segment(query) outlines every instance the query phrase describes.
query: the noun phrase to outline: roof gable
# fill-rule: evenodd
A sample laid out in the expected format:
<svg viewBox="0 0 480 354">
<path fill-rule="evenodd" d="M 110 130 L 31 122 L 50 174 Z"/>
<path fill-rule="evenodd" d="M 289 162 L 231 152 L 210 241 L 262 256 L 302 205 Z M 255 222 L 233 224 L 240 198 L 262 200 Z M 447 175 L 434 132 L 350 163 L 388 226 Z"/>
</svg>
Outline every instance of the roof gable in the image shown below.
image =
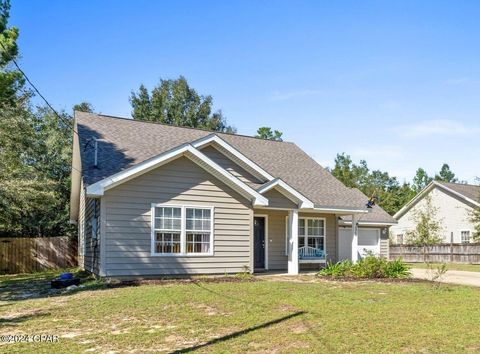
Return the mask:
<svg viewBox="0 0 480 354">
<path fill-rule="evenodd" d="M 268 200 L 259 193 L 226 171 L 213 161 L 193 147 L 189 144 L 183 144 L 178 147 L 156 156 L 117 173 L 105 179 L 99 181 L 87 187 L 87 195 L 92 196 L 99 196 L 103 195 L 105 190 L 113 188 L 118 185 L 170 162 L 171 161 L 183 156 L 188 158 L 242 195 L 251 199 L 253 205 L 265 206 L 268 205 Z"/>
<path fill-rule="evenodd" d="M 400 218 L 404 215 L 430 193 L 433 189 L 437 189 L 445 193 L 453 195 L 457 199 L 468 205 L 468 204 L 478 206 L 480 206 L 480 192 L 480 187 L 471 185 L 465 185 L 453 183 L 442 182 L 436 181 L 432 181 L 420 192 L 402 208 L 394 215 L 394 218 L 398 220 Z M 478 199 L 473 199 L 476 192 L 479 193 Z"/>
<path fill-rule="evenodd" d="M 92 184 L 114 175 L 184 144 L 193 144 L 202 139 L 208 140 L 212 133 L 208 131 L 133 120 L 80 112 L 75 112 L 75 118 L 78 125 L 78 132 L 81 137 L 80 148 L 83 178 L 86 185 Z M 295 144 L 287 142 L 280 142 L 232 134 L 214 132 L 216 136 L 232 147 L 271 177 L 280 179 L 306 198 L 314 203 L 316 208 L 331 209 L 346 209 L 354 211 L 360 211 L 364 209 L 365 202 L 364 197 L 357 195 L 335 178 Z M 92 138 L 102 139 L 102 143 L 99 143 L 98 168 L 93 168 L 93 148 L 86 146 Z"/>
</svg>

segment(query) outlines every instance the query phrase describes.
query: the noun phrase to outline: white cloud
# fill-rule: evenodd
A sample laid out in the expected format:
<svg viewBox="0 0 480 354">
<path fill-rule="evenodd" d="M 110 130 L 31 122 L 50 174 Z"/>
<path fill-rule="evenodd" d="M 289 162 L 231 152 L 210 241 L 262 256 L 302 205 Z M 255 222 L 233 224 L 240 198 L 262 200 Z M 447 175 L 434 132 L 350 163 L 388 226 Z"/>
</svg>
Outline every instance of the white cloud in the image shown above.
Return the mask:
<svg viewBox="0 0 480 354">
<path fill-rule="evenodd" d="M 480 126 L 467 126 L 462 122 L 451 120 L 431 120 L 412 124 L 400 126 L 395 129 L 401 137 L 411 138 L 415 138 L 431 136 L 457 136 L 472 135 L 480 133 Z"/>
<path fill-rule="evenodd" d="M 299 97 L 311 96 L 324 94 L 326 92 L 322 90 L 301 90 L 299 91 L 295 91 L 280 93 L 281 92 L 276 92 L 271 96 L 271 100 L 274 101 L 284 101 Z"/>
</svg>

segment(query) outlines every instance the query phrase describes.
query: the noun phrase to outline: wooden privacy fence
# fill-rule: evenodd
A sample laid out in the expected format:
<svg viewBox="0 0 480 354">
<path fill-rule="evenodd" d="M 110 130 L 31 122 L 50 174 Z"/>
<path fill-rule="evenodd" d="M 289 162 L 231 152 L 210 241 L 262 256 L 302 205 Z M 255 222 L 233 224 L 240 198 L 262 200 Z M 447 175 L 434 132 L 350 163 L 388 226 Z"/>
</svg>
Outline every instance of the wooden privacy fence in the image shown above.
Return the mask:
<svg viewBox="0 0 480 354">
<path fill-rule="evenodd" d="M 419 246 L 399 245 L 391 245 L 389 248 L 389 255 L 390 259 L 402 258 L 405 262 L 420 262 L 449 263 L 471 263 L 480 264 L 480 244 L 442 244 L 423 247 Z"/>
<path fill-rule="evenodd" d="M 77 266 L 77 243 L 76 238 L 62 236 L 60 237 L 22 238 L 10 238 L 6 237 L 0 238 L 0 274 L 29 273 L 49 269 L 53 269 L 71 267 Z"/>
</svg>

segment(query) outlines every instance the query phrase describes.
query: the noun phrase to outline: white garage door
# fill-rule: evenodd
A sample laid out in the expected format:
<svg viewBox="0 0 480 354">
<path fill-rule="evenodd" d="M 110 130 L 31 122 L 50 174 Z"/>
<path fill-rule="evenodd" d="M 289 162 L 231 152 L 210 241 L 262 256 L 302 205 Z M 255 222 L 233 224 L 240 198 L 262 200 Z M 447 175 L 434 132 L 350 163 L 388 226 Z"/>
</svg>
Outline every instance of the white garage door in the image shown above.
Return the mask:
<svg viewBox="0 0 480 354">
<path fill-rule="evenodd" d="M 369 252 L 370 252 L 376 255 L 380 255 L 380 229 L 373 229 L 359 228 L 358 243 L 358 255 L 360 258 L 365 256 Z M 352 233 L 351 228 L 339 228 L 339 260 L 351 259 L 351 253 Z"/>
</svg>

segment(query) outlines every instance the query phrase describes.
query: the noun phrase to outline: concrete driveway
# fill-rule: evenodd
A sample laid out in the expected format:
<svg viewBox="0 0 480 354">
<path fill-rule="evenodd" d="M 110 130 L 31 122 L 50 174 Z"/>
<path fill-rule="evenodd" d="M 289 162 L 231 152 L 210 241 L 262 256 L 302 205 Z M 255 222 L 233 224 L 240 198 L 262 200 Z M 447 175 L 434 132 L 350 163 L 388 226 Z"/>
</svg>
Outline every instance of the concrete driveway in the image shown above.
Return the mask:
<svg viewBox="0 0 480 354">
<path fill-rule="evenodd" d="M 480 287 L 480 272 L 459 271 L 453 270 L 447 270 L 447 272 L 440 278 L 435 281 L 437 281 L 445 283 L 462 285 L 475 286 Z M 411 271 L 413 277 L 419 279 L 432 280 L 432 271 L 425 269 L 412 268 Z"/>
</svg>

